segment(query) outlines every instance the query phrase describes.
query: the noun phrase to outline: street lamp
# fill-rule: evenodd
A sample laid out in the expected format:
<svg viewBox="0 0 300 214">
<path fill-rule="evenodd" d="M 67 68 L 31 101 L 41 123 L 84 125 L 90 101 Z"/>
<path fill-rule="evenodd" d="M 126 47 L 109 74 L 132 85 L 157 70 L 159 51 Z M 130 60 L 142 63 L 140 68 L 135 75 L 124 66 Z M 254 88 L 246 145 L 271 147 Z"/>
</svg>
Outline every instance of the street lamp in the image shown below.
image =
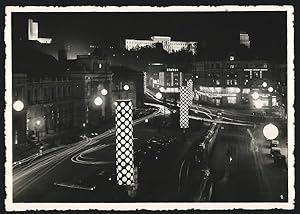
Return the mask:
<svg viewBox="0 0 300 214">
<path fill-rule="evenodd" d="M 102 105 L 103 101 L 102 98 L 100 98 L 99 96 L 95 98 L 94 101 L 95 105 L 99 106 Z"/>
<path fill-rule="evenodd" d="M 259 99 L 253 102 L 255 107 L 258 109 L 261 109 L 263 106 L 263 102 Z"/>
<path fill-rule="evenodd" d="M 102 95 L 105 96 L 109 93 L 108 92 L 106 89 L 102 89 L 101 92 Z"/>
<path fill-rule="evenodd" d="M 279 129 L 274 124 L 270 123 L 271 124 L 267 124 L 263 129 L 263 133 L 265 137 L 269 140 L 273 140 L 273 139 L 277 138 L 277 137 L 279 133 Z"/>
<path fill-rule="evenodd" d="M 41 124 L 41 120 L 37 119 L 39 120 L 36 120 L 36 126 L 35 126 L 37 138 L 38 143 L 38 145 L 40 141 L 38 128 L 39 128 Z"/>
<path fill-rule="evenodd" d="M 14 110 L 20 112 L 18 111 L 22 111 L 24 107 L 24 103 L 20 100 L 18 100 L 14 102 L 13 105 Z"/>
<path fill-rule="evenodd" d="M 258 92 L 253 92 L 253 94 L 251 95 L 254 100 L 255 98 L 255 100 L 259 98 L 259 96 Z"/>
<path fill-rule="evenodd" d="M 272 88 L 274 87 L 269 87 L 268 90 L 271 94 L 272 93 L 274 89 Z"/>
<path fill-rule="evenodd" d="M 266 83 L 268 82 L 264 82 L 263 81 L 262 86 L 266 88 L 268 84 Z"/>
<path fill-rule="evenodd" d="M 157 99 L 161 99 L 162 97 L 162 93 L 158 92 L 157 92 L 155 96 Z"/>
<path fill-rule="evenodd" d="M 164 87 L 160 87 L 159 89 L 161 93 L 165 92 L 165 88 Z"/>
<path fill-rule="evenodd" d="M 129 89 L 129 84 L 128 86 L 127 84 L 123 86 L 123 89 L 126 91 L 130 90 Z"/>
</svg>

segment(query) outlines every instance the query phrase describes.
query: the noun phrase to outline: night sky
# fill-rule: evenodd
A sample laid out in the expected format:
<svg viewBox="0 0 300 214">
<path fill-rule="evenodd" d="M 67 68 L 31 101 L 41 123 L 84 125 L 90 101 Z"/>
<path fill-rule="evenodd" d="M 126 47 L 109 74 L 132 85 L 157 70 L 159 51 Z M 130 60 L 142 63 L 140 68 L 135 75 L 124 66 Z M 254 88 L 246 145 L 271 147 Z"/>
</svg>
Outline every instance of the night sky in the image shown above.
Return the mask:
<svg viewBox="0 0 300 214">
<path fill-rule="evenodd" d="M 239 43 L 239 31 L 245 31 L 249 34 L 251 43 L 251 48 L 255 49 L 258 54 L 277 60 L 284 60 L 286 56 L 286 12 L 233 12 L 215 13 L 193 12 L 186 13 L 180 12 L 165 13 L 159 12 L 154 13 L 149 13 L 14 13 L 12 22 L 13 38 L 26 40 L 27 36 L 27 19 L 32 18 L 39 23 L 39 37 L 49 37 L 53 38 L 53 43 L 46 48 L 55 55 L 58 49 L 65 48 L 69 49 L 71 58 L 78 54 L 87 54 L 89 45 L 99 43 L 104 43 L 108 41 L 118 43 L 126 38 L 147 39 L 154 35 L 171 36 L 172 40 L 183 41 L 198 41 L 200 48 L 205 48 L 217 51 L 231 48 Z"/>
</svg>

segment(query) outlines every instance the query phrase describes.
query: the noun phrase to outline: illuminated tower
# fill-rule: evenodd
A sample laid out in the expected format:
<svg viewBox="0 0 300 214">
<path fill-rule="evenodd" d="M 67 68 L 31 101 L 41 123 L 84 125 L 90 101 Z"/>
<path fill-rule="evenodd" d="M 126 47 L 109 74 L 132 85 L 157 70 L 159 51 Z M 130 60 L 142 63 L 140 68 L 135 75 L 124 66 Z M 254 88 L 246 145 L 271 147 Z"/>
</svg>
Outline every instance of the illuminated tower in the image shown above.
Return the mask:
<svg viewBox="0 0 300 214">
<path fill-rule="evenodd" d="M 244 45 L 248 48 L 250 48 L 250 41 L 248 33 L 244 32 L 241 31 L 240 34 L 240 44 Z"/>
<path fill-rule="evenodd" d="M 33 41 L 37 41 L 44 44 L 50 44 L 52 42 L 52 38 L 39 38 L 38 35 L 38 22 L 34 22 L 32 19 L 28 19 L 28 40 Z"/>
</svg>

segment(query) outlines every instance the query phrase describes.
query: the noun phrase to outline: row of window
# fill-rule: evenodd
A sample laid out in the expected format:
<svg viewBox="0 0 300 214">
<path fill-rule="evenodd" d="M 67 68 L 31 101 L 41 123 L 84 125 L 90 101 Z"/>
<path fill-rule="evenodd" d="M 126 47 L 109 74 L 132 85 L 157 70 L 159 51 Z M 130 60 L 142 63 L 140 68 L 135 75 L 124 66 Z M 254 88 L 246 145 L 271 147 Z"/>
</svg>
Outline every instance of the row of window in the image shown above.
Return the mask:
<svg viewBox="0 0 300 214">
<path fill-rule="evenodd" d="M 267 64 L 262 64 L 264 65 L 258 64 L 260 65 L 254 64 L 243 64 L 239 63 L 235 64 L 219 63 L 206 63 L 208 64 L 204 64 L 204 68 L 207 69 L 215 69 L 226 68 L 230 68 L 232 69 L 237 67 L 238 68 L 249 68 L 247 67 L 254 68 L 266 68 L 268 67 Z"/>
<path fill-rule="evenodd" d="M 65 87 L 67 86 L 58 86 L 56 87 L 49 87 L 45 88 L 39 87 L 41 88 L 28 89 L 27 94 L 27 99 L 29 103 L 31 103 L 41 101 L 46 101 L 53 100 L 57 98 L 63 98 L 71 96 L 71 86 Z"/>
</svg>

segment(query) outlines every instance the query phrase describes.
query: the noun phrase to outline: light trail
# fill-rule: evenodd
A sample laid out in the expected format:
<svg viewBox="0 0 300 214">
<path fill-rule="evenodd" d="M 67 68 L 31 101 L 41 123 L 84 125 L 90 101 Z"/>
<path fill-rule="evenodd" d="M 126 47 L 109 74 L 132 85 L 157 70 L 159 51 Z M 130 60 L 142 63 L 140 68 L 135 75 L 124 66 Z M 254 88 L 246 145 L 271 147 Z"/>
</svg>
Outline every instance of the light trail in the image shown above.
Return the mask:
<svg viewBox="0 0 300 214">
<path fill-rule="evenodd" d="M 13 194 L 15 198 L 17 196 L 35 182 L 40 179 L 63 162 L 78 152 L 79 152 L 88 147 L 90 147 L 104 139 L 115 134 L 115 128 L 107 131 L 97 136 L 92 138 L 88 141 L 81 141 L 72 144 L 53 152 L 46 155 L 40 156 L 39 155 L 40 159 L 35 160 L 24 168 L 14 170 L 13 175 Z M 150 119 L 158 116 L 163 115 L 162 106 L 160 106 L 158 110 L 147 116 L 138 119 L 133 122 L 134 126 L 142 122 L 146 119 Z M 32 156 L 21 161 L 21 163 L 32 159 L 36 156 Z M 77 161 L 83 161 L 79 160 L 77 157 Z M 151 103 L 147 105 L 152 105 Z"/>
</svg>

